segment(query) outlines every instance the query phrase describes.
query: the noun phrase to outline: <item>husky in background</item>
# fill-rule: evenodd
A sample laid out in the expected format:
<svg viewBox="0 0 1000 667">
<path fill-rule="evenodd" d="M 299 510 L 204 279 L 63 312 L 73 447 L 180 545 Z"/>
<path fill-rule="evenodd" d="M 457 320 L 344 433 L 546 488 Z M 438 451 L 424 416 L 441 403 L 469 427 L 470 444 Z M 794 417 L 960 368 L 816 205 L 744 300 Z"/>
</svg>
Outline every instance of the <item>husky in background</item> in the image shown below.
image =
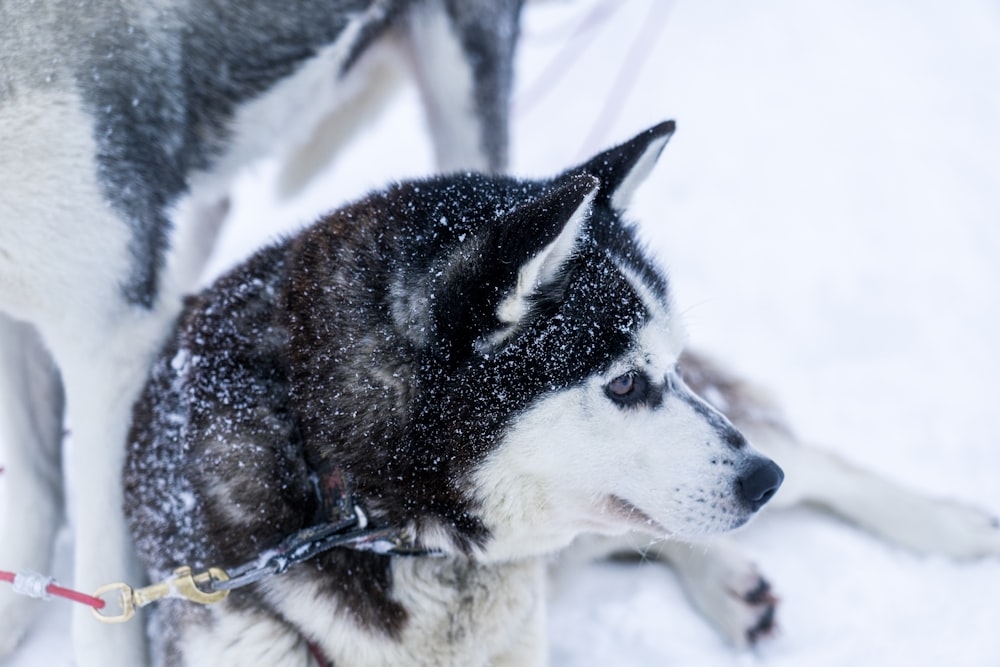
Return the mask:
<svg viewBox="0 0 1000 667">
<path fill-rule="evenodd" d="M 49 571 L 53 538 L 69 506 L 75 533 L 75 586 L 88 591 L 103 583 L 139 577 L 123 520 L 120 474 L 131 407 L 180 305 L 179 294 L 193 283 L 223 219 L 230 182 L 241 166 L 279 147 L 304 156 L 284 177 L 290 191 L 318 156 L 326 156 L 386 96 L 395 63 L 407 63 L 421 90 L 441 169 L 499 170 L 506 161 L 508 101 L 521 0 L 342 0 L 246 1 L 100 0 L 96 2 L 5 0 L 0 6 L 0 374 L 6 515 L 0 535 L 0 566 Z M 79 667 L 141 665 L 145 659 L 141 627 L 98 627 L 83 608 L 74 619 L 74 651 Z M 0 589 L 0 656 L 12 650 L 31 622 L 35 602 Z M 64 499 L 61 456 L 65 404 L 72 430 L 70 498 Z M 171 231 L 180 219 L 191 223 L 177 236 Z"/>
<path fill-rule="evenodd" d="M 154 610 L 155 662 L 162 665 L 307 665 L 312 651 L 335 665 L 539 665 L 545 663 L 544 559 L 586 532 L 616 536 L 632 529 L 663 537 L 694 537 L 737 528 L 770 499 L 782 481 L 782 469 L 753 449 L 727 419 L 688 389 L 677 369 L 684 338 L 665 277 L 648 260 L 622 216 L 633 190 L 650 170 L 674 128 L 665 122 L 549 181 L 468 174 L 399 184 L 331 214 L 293 238 L 264 249 L 189 301 L 137 404 L 125 472 L 127 513 L 140 556 L 156 579 L 167 577 L 176 565 L 232 567 L 255 558 L 302 529 L 334 520 L 324 490 L 331 475 L 349 485 L 370 527 L 398 530 L 440 558 L 333 549 L 205 608 L 170 599 Z"/>
</svg>

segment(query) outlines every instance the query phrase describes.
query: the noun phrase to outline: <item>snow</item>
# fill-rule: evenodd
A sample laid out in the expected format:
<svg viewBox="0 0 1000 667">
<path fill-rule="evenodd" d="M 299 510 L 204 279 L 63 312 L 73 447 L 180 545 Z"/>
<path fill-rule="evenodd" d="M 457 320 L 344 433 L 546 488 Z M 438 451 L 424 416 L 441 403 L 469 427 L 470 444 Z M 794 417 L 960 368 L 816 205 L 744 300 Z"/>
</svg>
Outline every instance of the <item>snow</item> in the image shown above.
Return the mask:
<svg viewBox="0 0 1000 667">
<path fill-rule="evenodd" d="M 1000 297 L 1000 11 L 992 0 L 845 0 L 838 3 L 790 0 L 736 3 L 719 0 L 582 0 L 529 5 L 519 68 L 520 101 L 513 126 L 515 172 L 546 175 L 666 118 L 678 119 L 678 131 L 630 208 L 646 240 L 667 266 L 693 343 L 773 390 L 798 431 L 858 463 L 933 494 L 977 503 L 1000 514 L 1000 454 L 996 401 L 1000 393 Z M 751 653 L 738 653 L 723 643 L 687 604 L 671 572 L 657 565 L 601 564 L 560 572 L 553 585 L 550 631 L 553 664 L 830 666 L 847 664 L 996 665 L 1000 650 L 1000 559 L 959 562 L 901 552 L 833 519 L 804 510 L 763 515 L 737 537 L 768 575 L 781 598 L 779 633 Z M 273 165 L 256 166 L 243 185 L 215 272 L 280 232 L 391 180 L 426 173 L 432 161 L 413 90 L 406 90 L 299 200 L 277 206 L 263 184 L 276 175 Z M 20 654 L 0 666 L 69 665 L 67 603 L 50 602 L 49 613 Z M 62 539 L 55 576 L 69 582 L 68 539 Z M 598 5 L 606 11 L 587 33 L 576 29 Z"/>
</svg>

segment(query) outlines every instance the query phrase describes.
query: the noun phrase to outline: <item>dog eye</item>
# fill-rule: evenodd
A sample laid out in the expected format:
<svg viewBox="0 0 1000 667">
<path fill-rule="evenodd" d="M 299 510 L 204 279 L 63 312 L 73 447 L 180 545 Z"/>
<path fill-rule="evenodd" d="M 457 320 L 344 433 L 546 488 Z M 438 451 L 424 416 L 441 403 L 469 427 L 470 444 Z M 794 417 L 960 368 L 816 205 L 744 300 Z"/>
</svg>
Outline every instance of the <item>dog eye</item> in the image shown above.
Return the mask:
<svg viewBox="0 0 1000 667">
<path fill-rule="evenodd" d="M 625 396 L 633 390 L 634 386 L 634 376 L 630 373 L 614 378 L 607 386 L 607 389 L 610 394 L 617 397 Z"/>
<path fill-rule="evenodd" d="M 606 395 L 613 401 L 620 405 L 627 406 L 635 405 L 646 400 L 649 387 L 649 382 L 645 375 L 634 370 L 612 379 L 604 388 Z"/>
</svg>

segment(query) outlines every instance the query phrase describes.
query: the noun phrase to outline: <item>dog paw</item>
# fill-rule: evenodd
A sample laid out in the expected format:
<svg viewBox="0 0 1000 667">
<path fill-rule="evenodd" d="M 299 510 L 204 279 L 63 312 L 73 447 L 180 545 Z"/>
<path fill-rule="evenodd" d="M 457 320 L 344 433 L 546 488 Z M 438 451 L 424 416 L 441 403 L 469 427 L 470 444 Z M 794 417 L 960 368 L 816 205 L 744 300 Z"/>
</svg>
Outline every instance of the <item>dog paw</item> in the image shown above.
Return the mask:
<svg viewBox="0 0 1000 667">
<path fill-rule="evenodd" d="M 756 584 L 751 590 L 736 594 L 746 611 L 746 617 L 743 622 L 737 624 L 737 631 L 742 630 L 743 645 L 748 646 L 756 644 L 759 639 L 769 636 L 775 630 L 775 618 L 778 599 L 774 596 L 769 582 L 763 576 L 758 576 Z M 733 642 L 739 644 L 734 637 Z"/>
<path fill-rule="evenodd" d="M 914 539 L 918 548 L 929 553 L 939 553 L 959 558 L 976 558 L 1000 554 L 1000 518 L 979 508 L 955 502 L 939 501 L 937 505 L 927 512 L 925 531 Z"/>
<path fill-rule="evenodd" d="M 891 495 L 884 491 L 886 501 L 876 506 L 874 510 L 856 520 L 873 532 L 899 545 L 918 553 L 943 555 L 955 558 L 977 558 L 1000 555 L 1000 520 L 994 515 L 977 507 L 962 503 L 923 496 L 906 490 L 895 490 Z"/>
<path fill-rule="evenodd" d="M 778 602 L 769 582 L 760 574 L 752 563 L 743 562 L 733 569 L 734 562 L 730 561 L 726 563 L 727 571 L 719 578 L 710 577 L 699 582 L 685 582 L 685 587 L 697 607 L 722 636 L 737 648 L 749 648 L 771 635 L 776 627 L 776 614 Z"/>
<path fill-rule="evenodd" d="M 722 539 L 696 545 L 676 544 L 664 556 L 673 564 L 686 593 L 703 616 L 731 643 L 740 648 L 750 647 L 773 632 L 776 626 L 776 613 L 778 602 L 767 579 L 761 574 L 755 564 L 731 543 Z"/>
</svg>

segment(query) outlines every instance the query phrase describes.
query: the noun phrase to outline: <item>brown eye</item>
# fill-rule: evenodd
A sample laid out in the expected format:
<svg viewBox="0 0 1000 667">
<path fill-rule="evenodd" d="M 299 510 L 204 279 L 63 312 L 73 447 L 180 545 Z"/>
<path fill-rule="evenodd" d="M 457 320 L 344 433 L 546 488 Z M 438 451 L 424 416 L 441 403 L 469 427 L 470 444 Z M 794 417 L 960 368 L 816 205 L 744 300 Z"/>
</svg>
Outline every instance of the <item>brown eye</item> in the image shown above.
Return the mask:
<svg viewBox="0 0 1000 667">
<path fill-rule="evenodd" d="M 607 386 L 607 390 L 613 397 L 623 397 L 627 395 L 633 390 L 635 382 L 633 373 L 628 373 L 612 380 Z"/>
</svg>

